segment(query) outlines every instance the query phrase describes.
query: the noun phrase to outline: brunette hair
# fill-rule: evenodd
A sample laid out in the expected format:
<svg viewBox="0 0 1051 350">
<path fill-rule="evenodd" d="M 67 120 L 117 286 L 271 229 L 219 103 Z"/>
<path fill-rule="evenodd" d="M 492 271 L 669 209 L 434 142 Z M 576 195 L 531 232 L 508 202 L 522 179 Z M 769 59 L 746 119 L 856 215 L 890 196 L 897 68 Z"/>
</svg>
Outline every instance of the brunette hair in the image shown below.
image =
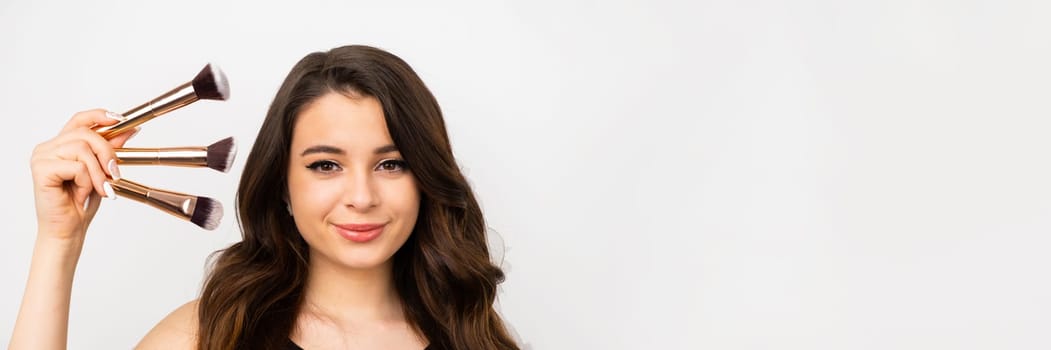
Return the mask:
<svg viewBox="0 0 1051 350">
<path fill-rule="evenodd" d="M 409 238 L 393 257 L 393 281 L 409 322 L 430 342 L 431 349 L 518 349 L 493 306 L 499 284 L 504 280 L 504 272 L 490 261 L 484 217 L 471 189 L 454 158 L 441 111 L 435 98 L 409 65 L 395 55 L 374 47 L 354 45 L 308 54 L 293 67 L 275 96 L 245 164 L 237 194 L 236 209 L 244 240 L 215 253 L 198 305 L 198 348 L 203 350 L 254 349 L 278 349 L 288 344 L 303 298 L 308 271 L 309 249 L 284 205 L 293 126 L 300 110 L 328 92 L 376 98 L 380 103 L 392 138 L 414 176 L 422 195 L 417 222 Z"/>
</svg>

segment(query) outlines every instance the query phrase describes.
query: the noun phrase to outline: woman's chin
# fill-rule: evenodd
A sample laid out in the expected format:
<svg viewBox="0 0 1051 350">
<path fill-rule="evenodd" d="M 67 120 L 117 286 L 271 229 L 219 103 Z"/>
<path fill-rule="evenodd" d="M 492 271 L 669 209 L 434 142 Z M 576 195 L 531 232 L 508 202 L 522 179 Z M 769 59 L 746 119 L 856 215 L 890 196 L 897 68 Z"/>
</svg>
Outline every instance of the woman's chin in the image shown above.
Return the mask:
<svg viewBox="0 0 1051 350">
<path fill-rule="evenodd" d="M 387 256 L 373 251 L 369 252 L 363 251 L 358 251 L 353 254 L 343 254 L 336 262 L 343 268 L 353 270 L 368 270 L 382 267 L 390 261 L 391 256 Z"/>
<path fill-rule="evenodd" d="M 393 254 L 388 255 L 372 247 L 357 247 L 357 249 L 344 249 L 336 252 L 330 251 L 320 251 L 312 249 L 311 254 L 312 260 L 322 259 L 325 261 L 316 261 L 318 262 L 342 270 L 368 270 L 382 267 L 389 262 Z"/>
</svg>

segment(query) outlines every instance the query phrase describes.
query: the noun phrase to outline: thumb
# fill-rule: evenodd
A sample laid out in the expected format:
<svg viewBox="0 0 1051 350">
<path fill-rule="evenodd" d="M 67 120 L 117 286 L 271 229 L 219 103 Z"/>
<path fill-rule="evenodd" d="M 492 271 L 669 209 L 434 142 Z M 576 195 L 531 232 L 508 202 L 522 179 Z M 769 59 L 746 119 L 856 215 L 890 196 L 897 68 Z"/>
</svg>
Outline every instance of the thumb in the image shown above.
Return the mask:
<svg viewBox="0 0 1051 350">
<path fill-rule="evenodd" d="M 85 223 L 89 223 L 92 221 L 100 206 L 101 200 L 101 196 L 94 192 L 92 192 L 85 202 L 85 209 L 83 219 Z"/>
<path fill-rule="evenodd" d="M 107 140 L 114 148 L 122 148 L 126 142 L 136 135 L 141 131 L 141 127 L 137 127 L 135 128 L 117 135 L 112 138 Z"/>
</svg>

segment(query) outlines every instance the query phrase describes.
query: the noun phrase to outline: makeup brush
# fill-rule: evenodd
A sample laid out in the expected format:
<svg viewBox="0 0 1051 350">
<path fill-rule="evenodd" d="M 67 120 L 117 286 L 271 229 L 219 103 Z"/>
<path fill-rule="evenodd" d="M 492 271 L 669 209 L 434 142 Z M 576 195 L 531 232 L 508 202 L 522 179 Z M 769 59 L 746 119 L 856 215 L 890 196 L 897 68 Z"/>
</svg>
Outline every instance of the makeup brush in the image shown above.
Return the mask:
<svg viewBox="0 0 1051 350">
<path fill-rule="evenodd" d="M 182 219 L 187 220 L 198 226 L 207 230 L 214 230 L 219 224 L 223 215 L 223 209 L 221 203 L 211 198 L 186 194 L 150 187 L 122 178 L 118 180 L 108 180 L 116 194 L 149 205 Z"/>
<path fill-rule="evenodd" d="M 104 138 L 108 139 L 138 126 L 154 118 L 185 106 L 202 99 L 215 100 L 226 100 L 229 96 L 229 85 L 225 75 L 215 64 L 208 64 L 191 80 L 147 102 L 124 113 L 126 120 L 117 124 L 96 129 Z"/>
<path fill-rule="evenodd" d="M 206 167 L 222 172 L 227 172 L 232 164 L 236 155 L 236 148 L 232 137 L 228 137 L 205 147 L 179 147 L 157 148 L 119 148 L 115 149 L 119 165 L 158 165 L 188 167 Z"/>
</svg>

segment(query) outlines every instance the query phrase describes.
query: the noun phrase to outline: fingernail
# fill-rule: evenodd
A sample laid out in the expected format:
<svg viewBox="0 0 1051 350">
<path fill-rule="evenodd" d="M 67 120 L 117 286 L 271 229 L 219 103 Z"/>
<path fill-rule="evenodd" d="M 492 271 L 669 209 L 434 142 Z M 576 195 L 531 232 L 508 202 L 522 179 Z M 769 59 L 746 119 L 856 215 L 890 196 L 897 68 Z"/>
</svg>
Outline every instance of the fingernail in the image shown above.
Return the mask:
<svg viewBox="0 0 1051 350">
<path fill-rule="evenodd" d="M 141 130 L 141 128 L 139 127 L 135 127 L 137 128 L 133 129 L 128 137 L 125 142 L 135 137 Z"/>
<path fill-rule="evenodd" d="M 116 196 L 114 191 L 112 187 L 109 182 L 104 182 L 103 184 L 103 188 L 107 198 L 111 199 L 112 200 L 116 199 Z"/>
<path fill-rule="evenodd" d="M 107 165 L 107 167 L 109 172 L 113 180 L 119 180 L 121 177 L 119 169 L 117 163 L 115 159 L 110 159 Z"/>
<path fill-rule="evenodd" d="M 120 121 L 122 122 L 126 120 L 126 119 L 127 118 L 120 114 L 114 112 L 108 111 L 104 114 L 109 118 Z"/>
</svg>

